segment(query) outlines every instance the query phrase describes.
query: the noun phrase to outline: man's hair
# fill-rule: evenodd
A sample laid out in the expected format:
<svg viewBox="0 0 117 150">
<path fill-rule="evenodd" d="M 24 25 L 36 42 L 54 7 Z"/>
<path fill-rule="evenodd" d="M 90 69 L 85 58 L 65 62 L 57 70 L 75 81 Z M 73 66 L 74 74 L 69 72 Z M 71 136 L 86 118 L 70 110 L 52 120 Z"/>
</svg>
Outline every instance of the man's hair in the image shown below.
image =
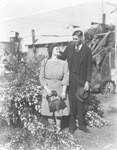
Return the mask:
<svg viewBox="0 0 117 150">
<path fill-rule="evenodd" d="M 83 36 L 83 32 L 80 30 L 76 30 L 72 35 L 72 36 L 76 36 L 81 37 Z"/>
</svg>

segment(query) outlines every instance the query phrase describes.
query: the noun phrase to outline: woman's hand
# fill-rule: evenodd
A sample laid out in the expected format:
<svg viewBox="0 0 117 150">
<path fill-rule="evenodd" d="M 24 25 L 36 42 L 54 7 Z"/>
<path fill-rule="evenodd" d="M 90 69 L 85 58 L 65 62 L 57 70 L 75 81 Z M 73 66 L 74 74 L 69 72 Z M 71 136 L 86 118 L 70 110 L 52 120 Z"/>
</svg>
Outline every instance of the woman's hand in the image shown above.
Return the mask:
<svg viewBox="0 0 117 150">
<path fill-rule="evenodd" d="M 46 91 L 48 96 L 50 96 L 52 93 L 50 89 L 47 89 Z"/>
<path fill-rule="evenodd" d="M 66 98 L 66 92 L 63 91 L 61 94 L 61 98 L 64 99 Z"/>
<path fill-rule="evenodd" d="M 51 95 L 53 93 L 51 91 L 47 86 L 46 84 L 44 87 L 45 91 L 46 89 L 47 95 Z"/>
<path fill-rule="evenodd" d="M 66 90 L 67 86 L 63 85 L 62 94 L 61 92 L 61 97 L 62 99 L 66 99 Z"/>
</svg>

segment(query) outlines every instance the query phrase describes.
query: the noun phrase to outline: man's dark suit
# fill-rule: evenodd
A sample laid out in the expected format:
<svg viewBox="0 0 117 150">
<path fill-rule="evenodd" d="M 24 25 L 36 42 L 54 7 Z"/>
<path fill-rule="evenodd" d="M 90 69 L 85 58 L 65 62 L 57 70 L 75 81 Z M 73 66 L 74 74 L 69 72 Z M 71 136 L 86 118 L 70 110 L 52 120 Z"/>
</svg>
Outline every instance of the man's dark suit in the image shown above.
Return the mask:
<svg viewBox="0 0 117 150">
<path fill-rule="evenodd" d="M 70 72 L 70 76 L 69 83 L 70 81 L 69 92 L 70 110 L 70 116 L 69 129 L 74 130 L 75 130 L 76 126 L 76 116 L 78 116 L 78 123 L 79 127 L 84 127 L 86 126 L 85 121 L 85 115 L 84 108 L 85 104 L 79 101 L 75 96 L 76 91 L 79 87 L 83 86 L 83 88 L 86 81 L 90 82 L 91 81 L 92 67 L 92 58 L 91 49 L 85 45 L 83 44 L 79 52 L 78 52 L 79 54 L 77 58 L 76 54 L 77 55 L 74 44 L 69 44 L 63 53 L 61 57 L 61 59 L 65 60 L 67 59 Z M 75 69 L 73 68 L 73 64 L 74 62 Z M 74 59 L 77 59 L 77 61 L 74 61 Z"/>
</svg>

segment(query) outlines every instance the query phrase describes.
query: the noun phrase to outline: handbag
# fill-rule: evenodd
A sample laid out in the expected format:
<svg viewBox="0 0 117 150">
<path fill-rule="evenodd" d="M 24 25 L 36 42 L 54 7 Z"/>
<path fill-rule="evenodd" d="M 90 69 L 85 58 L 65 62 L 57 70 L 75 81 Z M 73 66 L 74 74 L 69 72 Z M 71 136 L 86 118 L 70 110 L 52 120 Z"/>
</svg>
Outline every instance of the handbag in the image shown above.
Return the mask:
<svg viewBox="0 0 117 150">
<path fill-rule="evenodd" d="M 53 112 L 58 111 L 62 109 L 63 110 L 66 106 L 67 108 L 65 101 L 58 95 L 56 91 L 52 91 L 52 94 L 51 95 L 47 95 L 46 98 L 48 102 L 50 112 Z"/>
</svg>

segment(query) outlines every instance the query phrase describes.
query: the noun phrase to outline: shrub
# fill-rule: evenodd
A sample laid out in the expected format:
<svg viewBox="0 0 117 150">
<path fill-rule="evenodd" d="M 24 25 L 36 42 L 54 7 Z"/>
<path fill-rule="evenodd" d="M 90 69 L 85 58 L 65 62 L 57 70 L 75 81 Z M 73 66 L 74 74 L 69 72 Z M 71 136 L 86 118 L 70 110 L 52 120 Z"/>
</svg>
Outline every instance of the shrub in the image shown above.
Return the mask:
<svg viewBox="0 0 117 150">
<path fill-rule="evenodd" d="M 19 64 L 17 64 L 13 59 L 7 64 L 11 64 L 12 68 L 10 67 L 9 66 L 9 70 L 12 71 L 8 76 L 6 84 L 4 86 L 4 91 L 2 92 L 2 96 L 1 96 L 4 100 L 2 103 L 2 117 L 3 115 L 6 119 L 8 123 L 8 124 L 13 123 L 17 126 L 19 126 L 26 125 L 34 116 L 35 115 L 39 114 L 40 112 L 41 95 L 42 89 L 40 85 L 39 78 L 40 65 L 42 60 L 44 59 L 44 56 L 40 56 L 32 59 L 27 62 L 19 62 Z"/>
</svg>

